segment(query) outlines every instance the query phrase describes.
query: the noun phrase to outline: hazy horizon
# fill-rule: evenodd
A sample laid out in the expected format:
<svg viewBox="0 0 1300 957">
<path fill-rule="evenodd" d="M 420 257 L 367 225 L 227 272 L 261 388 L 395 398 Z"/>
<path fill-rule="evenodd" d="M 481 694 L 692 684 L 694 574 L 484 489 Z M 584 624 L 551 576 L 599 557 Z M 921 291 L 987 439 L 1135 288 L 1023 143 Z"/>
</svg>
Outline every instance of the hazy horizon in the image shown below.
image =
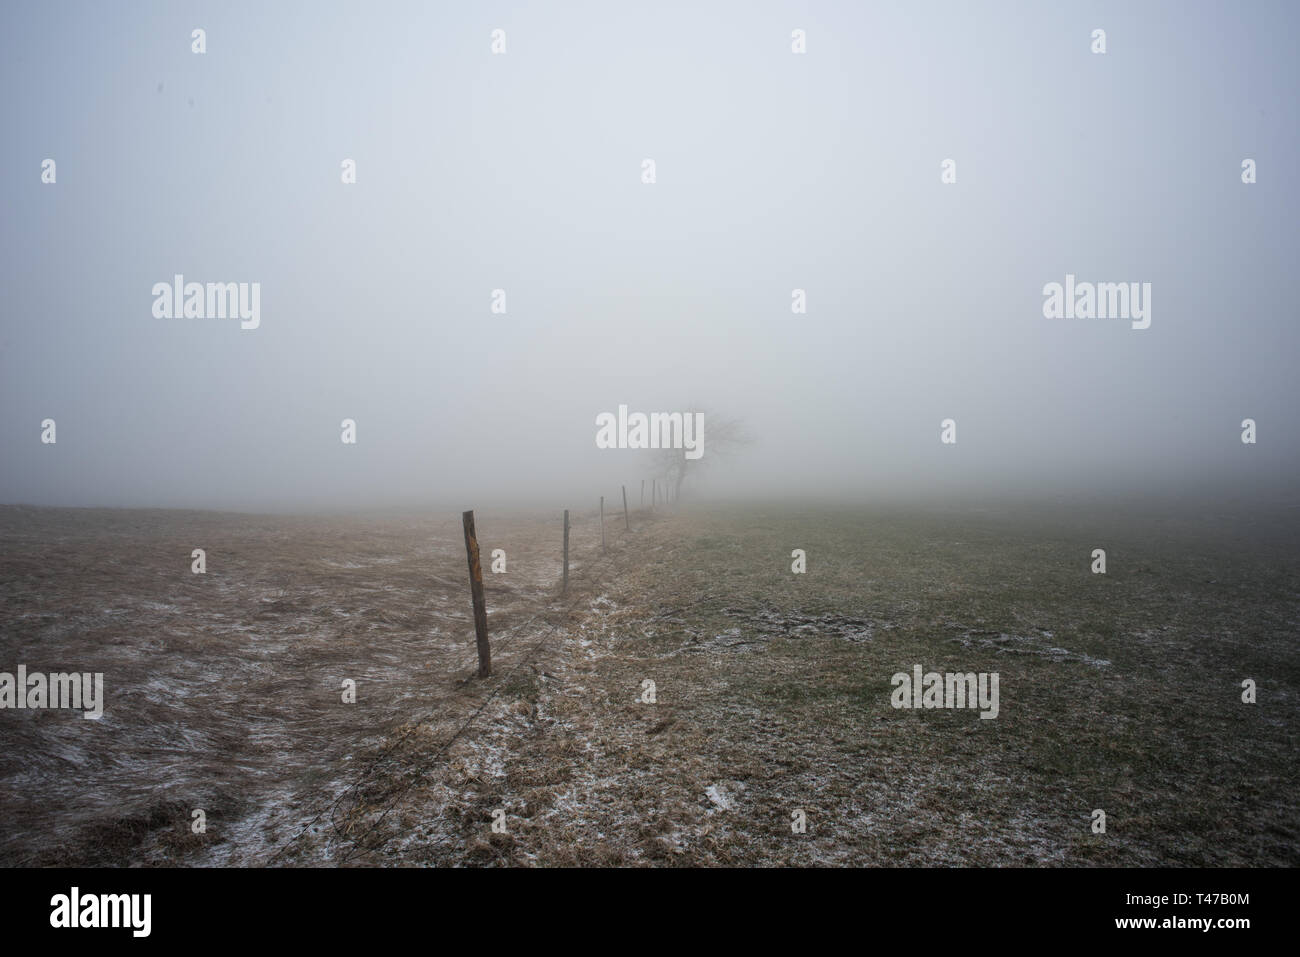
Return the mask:
<svg viewBox="0 0 1300 957">
<path fill-rule="evenodd" d="M 2 173 L 0 384 L 0 503 L 293 511 L 528 505 L 586 508 L 654 474 L 649 453 L 596 448 L 598 413 L 690 410 L 742 421 L 753 442 L 731 454 L 706 450 L 692 497 L 877 501 L 1108 499 L 1296 502 L 1300 441 L 1293 419 L 1300 340 L 1293 287 L 1299 70 L 1292 45 L 1300 17 L 1294 4 L 1098 4 L 1084 12 L 1036 3 L 811 6 L 785 3 L 428 7 L 419 4 L 9 5 L 0 13 Z M 1043 287 L 1066 279 L 1151 284 L 1149 329 L 1116 319 L 1045 319 Z M 261 284 L 258 328 L 227 319 L 157 319 L 152 288 L 182 274 L 188 282 Z M 940 422 L 956 420 L 957 444 L 940 443 Z M 356 420 L 357 443 L 340 442 L 341 420 Z M 793 289 L 807 290 L 807 313 L 791 313 Z M 1106 30 L 1106 54 L 1090 52 L 1093 29 Z M 57 421 L 57 443 L 41 443 L 44 419 Z M 1240 441 L 1245 418 L 1257 422 L 1257 444 Z M 206 30 L 206 53 L 191 52 L 192 29 Z M 791 53 L 794 29 L 806 30 L 807 53 Z M 943 160 L 956 160 L 956 183 L 941 183 Z M 340 182 L 343 160 L 356 161 L 356 183 Z M 490 311 L 495 289 L 506 290 L 507 313 Z M 641 182 L 643 159 L 656 161 L 656 183 Z M 1258 182 L 1241 182 L 1245 158 L 1257 163 Z M 492 54 L 493 30 L 505 30 L 506 54 Z M 41 182 L 45 159 L 57 161 L 56 183 Z"/>
</svg>

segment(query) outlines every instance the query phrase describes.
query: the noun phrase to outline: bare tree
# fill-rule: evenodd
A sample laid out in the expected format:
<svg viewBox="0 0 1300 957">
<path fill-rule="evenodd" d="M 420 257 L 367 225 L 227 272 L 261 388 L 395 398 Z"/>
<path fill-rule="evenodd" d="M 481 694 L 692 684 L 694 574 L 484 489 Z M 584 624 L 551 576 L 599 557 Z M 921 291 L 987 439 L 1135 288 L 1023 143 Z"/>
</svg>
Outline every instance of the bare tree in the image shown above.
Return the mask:
<svg viewBox="0 0 1300 957">
<path fill-rule="evenodd" d="M 677 501 L 687 476 L 698 474 L 706 462 L 712 461 L 719 455 L 725 455 L 752 442 L 741 421 L 714 415 L 701 408 L 695 407 L 686 414 L 704 413 L 703 455 L 696 459 L 686 458 L 681 448 L 661 448 L 654 452 L 655 474 L 666 487 L 672 489 L 672 500 Z"/>
</svg>

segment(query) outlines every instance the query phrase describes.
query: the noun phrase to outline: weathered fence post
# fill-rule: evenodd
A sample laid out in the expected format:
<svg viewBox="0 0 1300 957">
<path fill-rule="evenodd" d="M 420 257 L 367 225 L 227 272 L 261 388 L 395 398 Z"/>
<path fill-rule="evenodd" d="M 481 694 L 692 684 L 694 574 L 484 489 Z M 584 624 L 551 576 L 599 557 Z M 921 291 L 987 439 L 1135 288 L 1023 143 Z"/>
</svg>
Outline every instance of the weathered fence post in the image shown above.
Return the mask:
<svg viewBox="0 0 1300 957">
<path fill-rule="evenodd" d="M 602 541 L 602 551 L 606 551 L 606 542 L 604 522 L 604 497 L 601 495 L 600 502 L 600 518 Z"/>
<path fill-rule="evenodd" d="M 644 480 L 641 480 L 640 495 L 640 507 L 644 508 Z"/>
<path fill-rule="evenodd" d="M 483 678 L 491 675 L 489 638 L 488 637 L 484 591 L 479 549 L 475 529 L 474 512 L 470 510 L 463 513 L 463 522 L 473 606 L 478 656 L 479 660 L 478 677 Z"/>
<path fill-rule="evenodd" d="M 625 518 L 625 529 L 630 532 L 630 521 L 628 513 L 628 507 L 626 491 L 626 486 L 622 485 L 622 490 Z"/>
<path fill-rule="evenodd" d="M 657 495 L 657 481 L 654 479 L 652 479 L 652 498 L 651 511 L 654 511 Z"/>
<path fill-rule="evenodd" d="M 567 587 L 569 575 L 569 532 L 570 528 L 569 513 L 569 509 L 564 509 L 563 534 L 563 582 L 562 591 L 567 593 Z"/>
</svg>

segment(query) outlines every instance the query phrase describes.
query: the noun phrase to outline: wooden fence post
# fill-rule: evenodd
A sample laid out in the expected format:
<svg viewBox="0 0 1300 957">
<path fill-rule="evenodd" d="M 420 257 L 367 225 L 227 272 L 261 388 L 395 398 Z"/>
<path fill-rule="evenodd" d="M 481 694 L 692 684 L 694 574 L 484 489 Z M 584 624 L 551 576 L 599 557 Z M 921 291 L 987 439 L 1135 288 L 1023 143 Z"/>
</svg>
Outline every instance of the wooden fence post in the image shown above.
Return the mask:
<svg viewBox="0 0 1300 957">
<path fill-rule="evenodd" d="M 479 547 L 476 536 L 473 510 L 463 511 L 463 522 L 473 606 L 479 664 L 477 677 L 484 678 L 491 675 L 489 640 L 488 636 L 483 581 L 480 560 Z"/>
<path fill-rule="evenodd" d="M 604 522 L 604 497 L 601 495 L 600 502 L 600 518 L 602 541 L 602 551 L 606 551 L 606 542 Z"/>
<path fill-rule="evenodd" d="M 625 524 L 626 530 L 630 532 L 630 521 L 628 511 L 628 507 L 626 491 L 626 486 L 622 485 L 622 490 L 625 518 Z"/>
<path fill-rule="evenodd" d="M 644 508 L 644 480 L 641 480 L 640 497 L 640 507 Z"/>
<path fill-rule="evenodd" d="M 567 592 L 567 588 L 569 576 L 569 532 L 570 528 L 569 513 L 569 509 L 564 509 L 563 534 L 563 583 L 562 592 Z"/>
</svg>

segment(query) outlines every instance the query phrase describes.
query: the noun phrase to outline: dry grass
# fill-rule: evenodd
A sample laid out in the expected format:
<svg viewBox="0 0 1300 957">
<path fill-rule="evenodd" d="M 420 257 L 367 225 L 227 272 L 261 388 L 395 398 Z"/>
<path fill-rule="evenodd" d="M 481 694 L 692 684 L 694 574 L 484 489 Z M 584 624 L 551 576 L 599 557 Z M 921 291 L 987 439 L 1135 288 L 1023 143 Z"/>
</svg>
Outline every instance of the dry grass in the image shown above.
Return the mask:
<svg viewBox="0 0 1300 957">
<path fill-rule="evenodd" d="M 589 518 L 574 530 L 582 562 L 567 600 L 558 600 L 555 520 L 478 517 L 483 548 L 506 547 L 511 572 L 487 578 L 497 673 L 466 684 L 473 660 L 459 523 L 4 510 L 4 665 L 105 670 L 113 726 L 55 713 L 0 714 L 10 740 L 0 767 L 6 860 L 124 863 L 264 863 L 330 864 L 463 865 L 1296 865 L 1296 719 L 1300 522 L 1293 511 L 1249 516 L 734 508 L 641 519 L 602 556 Z M 917 663 L 936 671 L 998 671 L 1002 715 L 892 709 L 890 676 Z M 338 680 L 357 675 L 363 699 L 351 709 L 338 703 Z M 188 575 L 188 552 L 208 547 L 208 578 Z M 208 835 L 188 834 L 188 808 L 209 809 Z M 1108 549 L 1109 575 L 1089 574 L 1091 548 Z M 793 547 L 808 550 L 808 575 L 789 573 Z M 1242 705 L 1240 681 L 1258 681 L 1259 704 Z M 1089 833 L 1092 809 L 1107 810 L 1107 834 Z M 657 704 L 639 701 L 644 679 L 657 683 Z M 807 812 L 807 834 L 791 833 L 794 810 Z M 505 810 L 505 834 L 489 828 L 496 809 Z"/>
<path fill-rule="evenodd" d="M 360 757 L 385 746 L 400 727 L 416 718 L 455 721 L 475 704 L 467 682 L 476 664 L 459 515 L 435 523 L 427 518 L 301 518 L 158 511 L 0 508 L 0 670 L 104 672 L 106 707 L 100 722 L 67 711 L 0 712 L 0 863 L 260 863 L 326 807 L 325 828 L 340 813 L 332 803 L 359 775 Z M 508 575 L 487 575 L 489 616 L 500 666 L 509 666 L 552 596 L 558 576 L 558 520 L 479 514 L 478 527 L 485 560 L 495 546 L 507 548 Z M 574 533 L 578 547 L 591 546 L 590 519 L 578 517 Z M 189 830 L 192 809 L 203 808 L 209 827 L 203 836 Z M 206 549 L 207 574 L 191 574 L 191 551 Z M 341 702 L 344 678 L 358 682 L 356 705 Z"/>
</svg>

